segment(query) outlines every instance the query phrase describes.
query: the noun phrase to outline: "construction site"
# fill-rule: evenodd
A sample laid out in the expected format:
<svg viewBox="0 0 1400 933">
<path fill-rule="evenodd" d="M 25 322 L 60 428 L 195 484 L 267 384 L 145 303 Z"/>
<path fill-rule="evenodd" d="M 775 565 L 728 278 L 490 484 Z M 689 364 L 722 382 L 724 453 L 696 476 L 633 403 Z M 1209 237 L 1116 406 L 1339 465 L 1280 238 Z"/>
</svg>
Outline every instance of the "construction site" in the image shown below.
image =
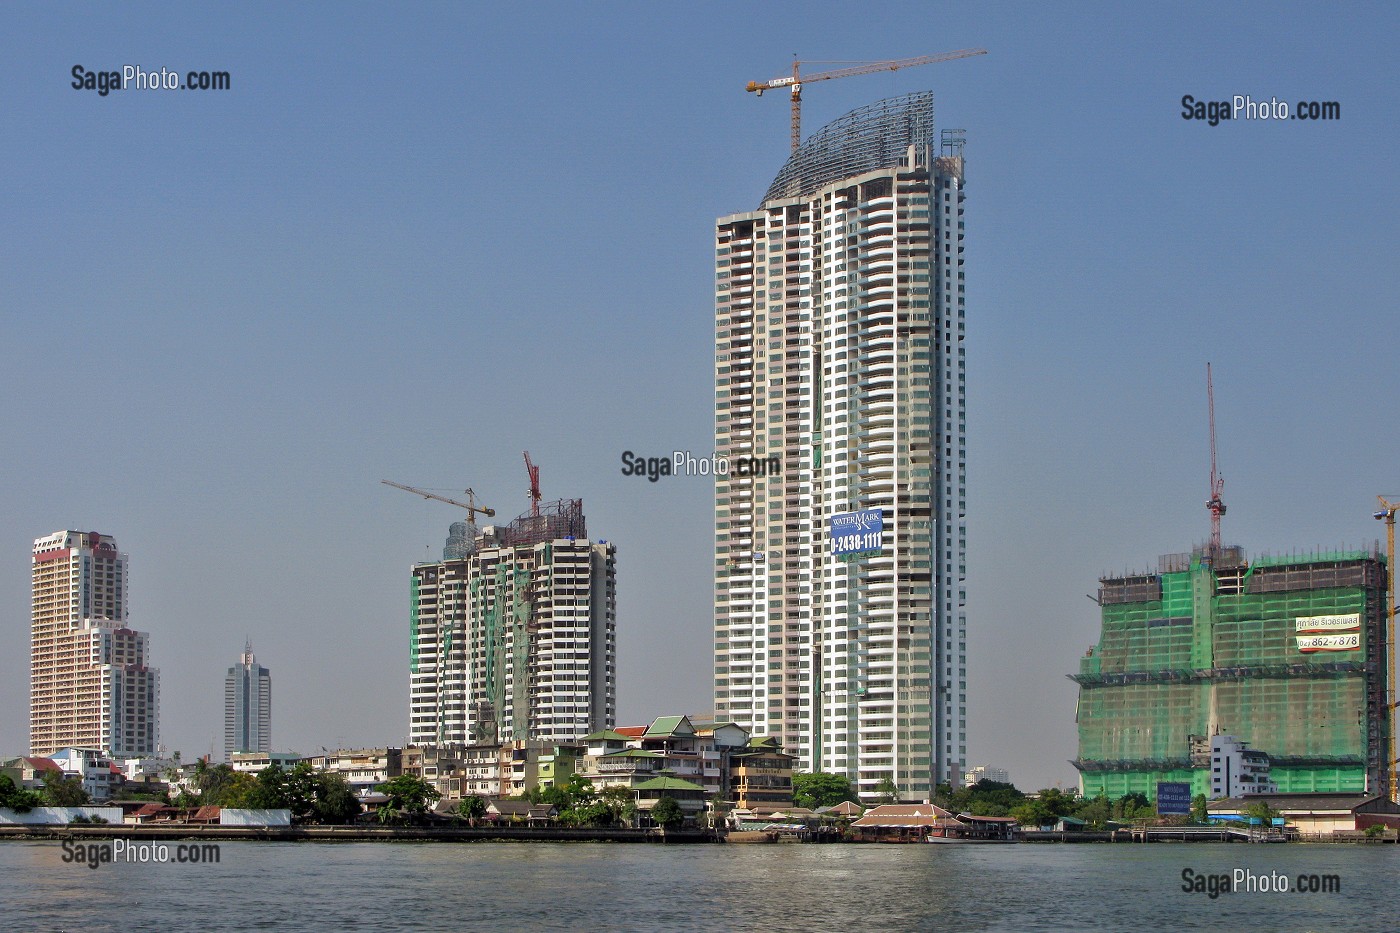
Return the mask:
<svg viewBox="0 0 1400 933">
<path fill-rule="evenodd" d="M 525 459 L 530 478 L 530 509 L 507 524 L 476 525 L 476 516 L 493 517 L 495 510 L 479 506 L 470 488 L 465 502 L 386 480 L 385 484 L 467 509 L 467 521 L 452 522 L 441 560 L 415 564 L 410 581 L 410 742 L 431 745 L 473 745 L 520 741 L 569 742 L 615 724 L 616 583 L 614 546 L 605 541 L 590 542 L 581 499 L 540 503 L 539 471 L 526 453 Z"/>
<path fill-rule="evenodd" d="M 1386 565 L 1378 549 L 1247 560 L 1240 548 L 1203 549 L 1161 557 L 1156 573 L 1102 578 L 1097 597 L 1102 616 L 1101 640 L 1080 660 L 1078 712 L 1079 754 L 1073 763 L 1080 773 L 1081 792 L 1087 796 L 1141 793 L 1153 798 L 1157 781 L 1190 782 L 1193 795 L 1210 793 L 1210 736 L 1232 734 L 1269 755 L 1278 792 L 1389 792 L 1386 674 Z"/>
<path fill-rule="evenodd" d="M 1211 738 L 1231 735 L 1269 757 L 1269 778 L 1280 793 L 1372 793 L 1391 797 L 1395 784 L 1393 610 L 1394 519 L 1397 507 L 1382 497 L 1374 519 L 1387 521 L 1388 547 L 1264 557 L 1248 560 L 1240 547 L 1221 545 L 1224 482 L 1217 469 L 1213 383 L 1206 365 L 1210 429 L 1210 542 L 1187 553 L 1162 556 L 1155 572 L 1101 578 L 1096 601 L 1101 611 L 1101 635 L 1070 678 L 1079 684 L 1077 768 L 1083 795 L 1116 797 L 1135 792 L 1154 798 L 1157 782 L 1190 783 L 1192 795 L 1211 795 Z"/>
</svg>

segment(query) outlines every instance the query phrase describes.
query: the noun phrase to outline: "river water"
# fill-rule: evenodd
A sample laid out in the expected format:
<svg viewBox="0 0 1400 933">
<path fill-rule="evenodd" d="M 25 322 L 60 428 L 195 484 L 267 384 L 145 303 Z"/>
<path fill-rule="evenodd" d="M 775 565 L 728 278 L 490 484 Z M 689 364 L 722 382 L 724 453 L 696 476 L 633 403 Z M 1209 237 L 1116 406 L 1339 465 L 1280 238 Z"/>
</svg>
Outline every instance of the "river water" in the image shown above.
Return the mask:
<svg viewBox="0 0 1400 933">
<path fill-rule="evenodd" d="M 259 930 L 763 930 L 924 930 L 971 931 L 1173 930 L 1366 931 L 1399 930 L 1400 846 L 1207 844 L 1026 844 L 1006 846 L 834 845 L 657 845 L 586 843 L 220 843 L 218 864 L 99 863 L 96 868 L 64 860 L 66 850 L 57 842 L 0 841 L 0 931 Z M 1203 875 L 1245 869 L 1255 876 L 1321 874 L 1337 876 L 1339 893 L 1234 893 L 1215 897 L 1182 891 L 1185 868 Z"/>
</svg>

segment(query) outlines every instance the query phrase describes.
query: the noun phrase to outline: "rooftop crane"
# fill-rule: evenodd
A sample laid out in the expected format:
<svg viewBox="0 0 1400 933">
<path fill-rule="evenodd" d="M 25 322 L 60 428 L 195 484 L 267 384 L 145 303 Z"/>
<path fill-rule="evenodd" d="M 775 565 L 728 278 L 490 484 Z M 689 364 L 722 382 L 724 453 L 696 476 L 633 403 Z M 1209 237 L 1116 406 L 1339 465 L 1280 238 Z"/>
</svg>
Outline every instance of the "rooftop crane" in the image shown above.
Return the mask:
<svg viewBox="0 0 1400 933">
<path fill-rule="evenodd" d="M 1217 457 L 1215 419 L 1213 396 L 1213 384 L 1210 364 L 1207 362 L 1207 377 L 1211 465 L 1210 470 L 1210 497 L 1206 504 L 1211 514 L 1211 527 L 1210 552 L 1213 559 L 1219 555 L 1222 547 L 1221 532 L 1221 517 L 1228 511 L 1221 497 L 1224 481 L 1217 471 Z"/>
<path fill-rule="evenodd" d="M 525 450 L 524 459 L 530 482 L 529 494 L 531 501 L 531 517 L 538 517 L 541 494 L 539 480 L 539 467 L 532 462 L 529 452 Z"/>
<path fill-rule="evenodd" d="M 1395 516 L 1400 507 L 1400 502 L 1390 502 L 1383 495 L 1378 497 L 1381 508 L 1373 513 L 1373 517 L 1386 523 L 1387 537 L 1388 609 L 1386 615 L 1387 676 L 1388 694 L 1387 702 L 1388 754 L 1389 797 L 1393 802 L 1400 794 L 1400 790 L 1397 786 L 1396 691 L 1395 674 L 1396 668 L 1395 639 L 1395 623 L 1397 608 L 1395 604 Z"/>
<path fill-rule="evenodd" d="M 475 524 L 475 516 L 479 514 L 485 517 L 493 517 L 496 513 L 494 509 L 484 507 L 480 507 L 475 504 L 474 491 L 469 487 L 465 491 L 468 498 L 468 502 L 463 502 L 414 487 L 387 480 L 381 480 L 383 484 L 417 494 L 427 499 L 431 499 L 462 507 L 467 509 L 469 523 Z"/>
<path fill-rule="evenodd" d="M 765 82 L 748 82 L 746 90 L 761 96 L 764 91 L 785 87 L 790 89 L 791 105 L 791 143 L 794 154 L 799 147 L 801 139 L 801 92 L 803 83 L 889 71 L 987 54 L 987 50 L 980 48 L 972 48 L 932 55 L 896 60 L 861 63 L 853 66 L 804 76 L 799 73 L 800 62 L 794 58 L 791 76 L 784 76 Z"/>
</svg>

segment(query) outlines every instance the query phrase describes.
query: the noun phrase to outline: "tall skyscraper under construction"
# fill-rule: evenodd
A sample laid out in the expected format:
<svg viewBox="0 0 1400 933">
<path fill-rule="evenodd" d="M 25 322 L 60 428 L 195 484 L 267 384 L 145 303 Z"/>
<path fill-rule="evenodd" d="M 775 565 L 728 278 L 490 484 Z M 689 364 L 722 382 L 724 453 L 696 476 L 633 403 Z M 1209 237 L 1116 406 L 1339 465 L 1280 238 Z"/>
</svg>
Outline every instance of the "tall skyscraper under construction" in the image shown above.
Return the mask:
<svg viewBox="0 0 1400 933">
<path fill-rule="evenodd" d="M 69 530 L 35 539 L 32 556 L 31 692 L 30 754 L 43 756 L 65 747 L 95 748 L 110 756 L 154 755 L 158 738 L 158 671 L 149 666 L 148 635 L 128 628 L 127 555 L 120 553 L 112 536 Z"/>
<path fill-rule="evenodd" d="M 412 572 L 410 640 L 410 743 L 430 745 L 463 745 L 528 740 L 571 743 L 596 730 L 616 725 L 616 593 L 614 544 L 588 539 L 581 500 L 561 500 L 525 514 L 506 525 L 476 528 L 465 522 L 453 523 L 442 560 L 415 565 Z"/>
<path fill-rule="evenodd" d="M 1376 551 L 1343 551 L 1247 561 L 1240 547 L 1207 548 L 1160 558 L 1157 571 L 1100 580 L 1102 630 L 1099 642 L 1080 660 L 1078 713 L 1079 752 L 1075 763 L 1084 795 L 1142 793 L 1152 799 L 1157 782 L 1190 782 L 1192 794 L 1211 794 L 1211 737 L 1225 733 L 1270 756 L 1270 779 L 1281 793 L 1388 791 L 1385 639 L 1386 567 Z"/>
<path fill-rule="evenodd" d="M 957 780 L 965 758 L 965 617 L 964 170 L 962 130 L 944 130 L 936 143 L 931 92 L 887 100 L 850 112 L 805 140 L 780 171 L 756 210 L 720 218 L 716 230 L 716 450 L 730 461 L 780 456 L 780 475 L 746 476 L 733 469 L 716 482 L 715 595 L 715 715 L 777 739 L 797 756 L 797 768 L 847 774 L 866 795 L 891 778 L 904 796 L 928 797 L 932 782 Z"/>
</svg>

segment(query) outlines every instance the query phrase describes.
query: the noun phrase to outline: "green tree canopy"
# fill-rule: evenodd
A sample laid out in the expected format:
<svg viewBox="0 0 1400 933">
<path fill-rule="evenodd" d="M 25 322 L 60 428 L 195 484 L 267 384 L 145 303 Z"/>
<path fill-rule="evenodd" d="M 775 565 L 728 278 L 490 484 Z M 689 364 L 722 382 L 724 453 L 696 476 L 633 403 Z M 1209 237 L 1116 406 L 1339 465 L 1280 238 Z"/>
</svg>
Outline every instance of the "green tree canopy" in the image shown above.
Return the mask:
<svg viewBox="0 0 1400 933">
<path fill-rule="evenodd" d="M 12 809 L 19 813 L 27 812 L 35 807 L 43 805 L 40 795 L 32 791 L 18 787 L 8 775 L 0 775 L 0 808 Z"/>
<path fill-rule="evenodd" d="M 883 804 L 892 804 L 898 802 L 899 798 L 899 789 L 893 779 L 890 775 L 885 775 L 877 784 L 875 790 L 876 797 L 879 802 Z"/>
<path fill-rule="evenodd" d="M 441 795 L 432 785 L 420 777 L 413 775 L 401 775 L 375 787 L 378 791 L 384 794 L 390 799 L 378 809 L 381 822 L 394 822 L 402 819 L 415 820 L 421 819 L 426 813 L 430 804 L 440 799 Z"/>
<path fill-rule="evenodd" d="M 676 800 L 668 795 L 663 794 L 652 807 L 650 811 L 651 819 L 657 824 L 665 828 L 670 828 L 680 824 L 684 818 L 684 813 Z"/>
<path fill-rule="evenodd" d="M 1208 823 L 1208 817 L 1207 798 L 1205 794 L 1199 794 L 1192 798 L 1191 811 L 1191 818 L 1193 822 L 1200 823 Z"/>
<path fill-rule="evenodd" d="M 294 820 L 303 821 L 313 814 L 317 804 L 319 785 L 318 777 L 308 763 L 301 762 L 288 771 L 275 762 L 259 773 L 255 784 L 246 795 L 246 806 L 255 809 L 288 809 Z"/>
<path fill-rule="evenodd" d="M 56 807 L 84 806 L 90 802 L 90 796 L 83 788 L 83 780 L 76 776 L 65 776 L 62 772 L 55 770 L 47 770 L 42 774 L 43 788 L 41 795 L 44 805 Z"/>
<path fill-rule="evenodd" d="M 793 799 L 796 806 L 811 809 L 828 806 L 835 806 L 845 801 L 858 802 L 849 780 L 845 776 L 823 772 L 797 773 L 793 775 Z"/>
<path fill-rule="evenodd" d="M 352 824 L 363 809 L 361 804 L 343 775 L 334 773 L 321 773 L 316 775 L 316 800 L 313 810 L 313 814 L 316 821 L 323 824 Z"/>
</svg>

